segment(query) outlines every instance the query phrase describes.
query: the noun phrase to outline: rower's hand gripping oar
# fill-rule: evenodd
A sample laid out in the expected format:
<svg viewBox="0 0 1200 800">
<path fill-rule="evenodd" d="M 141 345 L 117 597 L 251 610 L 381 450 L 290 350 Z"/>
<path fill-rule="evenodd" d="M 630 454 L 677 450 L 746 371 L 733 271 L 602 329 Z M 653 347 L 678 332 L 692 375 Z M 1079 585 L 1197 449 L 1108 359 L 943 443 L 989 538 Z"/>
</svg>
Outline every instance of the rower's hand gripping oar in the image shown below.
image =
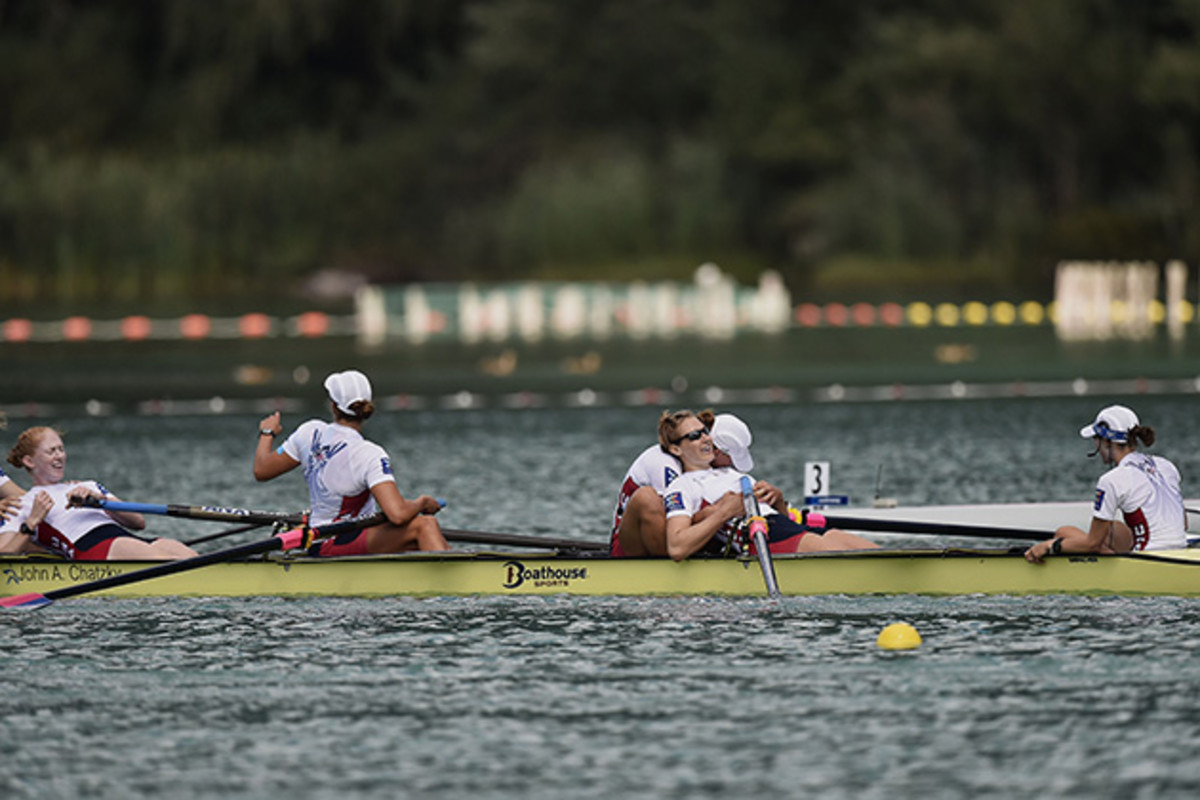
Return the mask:
<svg viewBox="0 0 1200 800">
<path fill-rule="evenodd" d="M 749 534 L 756 550 L 768 595 L 773 599 L 781 597 L 770 551 L 766 520 L 760 513 L 758 502 L 753 492 L 753 484 L 748 476 L 741 476 L 741 489 Z"/>
<path fill-rule="evenodd" d="M 307 546 L 312 541 L 372 526 L 386 521 L 386 515 L 379 513 L 371 516 L 310 529 L 307 525 L 277 534 L 267 539 L 190 558 L 156 564 L 150 567 L 98 580 L 52 590 L 44 594 L 30 593 L 0 599 L 0 607 L 13 608 L 40 608 L 56 600 L 201 568 L 210 565 L 258 554 Z"/>
</svg>

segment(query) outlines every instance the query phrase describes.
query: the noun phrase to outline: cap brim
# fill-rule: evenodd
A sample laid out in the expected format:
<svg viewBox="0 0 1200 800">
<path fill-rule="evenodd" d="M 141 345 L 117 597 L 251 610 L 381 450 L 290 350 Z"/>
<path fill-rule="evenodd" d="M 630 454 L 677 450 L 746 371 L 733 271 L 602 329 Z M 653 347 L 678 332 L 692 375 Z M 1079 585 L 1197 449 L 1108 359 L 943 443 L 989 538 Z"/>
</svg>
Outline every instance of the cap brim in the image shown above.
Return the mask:
<svg viewBox="0 0 1200 800">
<path fill-rule="evenodd" d="M 734 467 L 741 472 L 748 472 L 753 469 L 754 463 L 753 459 L 748 451 L 743 451 L 739 452 L 729 452 L 730 459 Z"/>
</svg>

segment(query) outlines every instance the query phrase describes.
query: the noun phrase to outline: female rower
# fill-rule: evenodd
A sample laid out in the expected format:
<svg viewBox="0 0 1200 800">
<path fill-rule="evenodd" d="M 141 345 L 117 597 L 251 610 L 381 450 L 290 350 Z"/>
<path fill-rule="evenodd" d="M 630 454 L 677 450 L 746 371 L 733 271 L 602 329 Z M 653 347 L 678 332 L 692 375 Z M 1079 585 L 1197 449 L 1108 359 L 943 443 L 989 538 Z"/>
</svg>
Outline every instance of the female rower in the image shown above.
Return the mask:
<svg viewBox="0 0 1200 800">
<path fill-rule="evenodd" d="M 313 545 L 312 555 L 329 556 L 389 553 L 416 550 L 445 550 L 449 547 L 434 516 L 442 506 L 433 496 L 423 495 L 408 501 L 398 491 L 388 454 L 382 447 L 362 437 L 363 424 L 374 412 L 370 382 L 362 372 L 352 370 L 329 375 L 324 384 L 330 400 L 333 423 L 312 419 L 299 426 L 278 448 L 272 449 L 274 440 L 282 431 L 279 411 L 262 420 L 252 471 L 258 481 L 268 481 L 303 464 L 311 502 L 310 524 L 317 526 L 373 514 L 381 508 L 389 521 L 363 530 L 349 533 Z"/>
<path fill-rule="evenodd" d="M 689 410 L 665 411 L 660 417 L 658 427 L 658 442 L 641 453 L 625 474 L 618 497 L 610 535 L 610 555 L 615 557 L 636 556 L 666 556 L 666 516 L 662 496 L 671 482 L 682 473 L 682 463 L 669 449 L 679 427 L 685 420 L 696 419 L 706 428 L 711 428 L 717 418 L 711 408 L 695 413 Z M 773 504 L 783 499 L 782 492 L 764 480 L 755 485 L 755 493 L 760 502 Z"/>
<path fill-rule="evenodd" d="M 95 481 L 72 482 L 64 480 L 67 456 L 60 433 L 52 427 L 31 427 L 21 433 L 8 458 L 9 464 L 29 470 L 34 486 L 23 495 L 17 512 L 5 521 L 0 529 L 0 552 L 15 553 L 43 547 L 75 560 L 169 560 L 195 556 L 195 551 L 181 542 L 167 538 L 145 539 L 129 531 L 144 529 L 145 521 L 141 514 L 72 505 L 72 501 L 86 497 L 119 499 Z"/>
<path fill-rule="evenodd" d="M 746 424 L 732 415 L 721 415 L 716 418 L 712 433 L 696 417 L 683 421 L 670 441 L 670 451 L 680 459 L 684 473 L 669 485 L 665 496 L 667 552 L 677 562 L 699 552 L 721 553 L 732 532 L 732 521 L 745 514 L 740 488 L 741 478 L 754 466 L 749 451 L 752 436 Z M 781 492 L 769 497 L 767 489 L 756 484 L 756 494 L 762 493 L 767 501 L 760 500 L 760 512 L 766 517 L 771 552 L 779 553 L 854 550 L 878 547 L 873 542 L 853 534 L 835 529 L 819 534 L 792 521 L 786 516 L 787 505 Z"/>
<path fill-rule="evenodd" d="M 1178 468 L 1166 458 L 1144 454 L 1137 450 L 1137 441 L 1151 447 L 1155 440 L 1154 428 L 1141 425 L 1135 412 L 1126 406 L 1114 405 L 1102 409 L 1091 424 L 1081 429 L 1080 435 L 1094 440 L 1096 449 L 1089 456 L 1099 454 L 1104 464 L 1112 468 L 1100 477 L 1096 486 L 1093 515 L 1088 532 L 1072 525 L 1058 528 L 1054 538 L 1033 544 L 1025 553 L 1027 561 L 1039 563 L 1048 555 L 1063 553 L 1123 553 L 1135 550 L 1179 549 L 1187 546 L 1186 531 L 1187 523 Z"/>
<path fill-rule="evenodd" d="M 706 427 L 712 427 L 714 416 L 711 410 L 702 411 L 697 415 L 688 409 L 674 412 L 664 411 L 659 420 L 659 442 L 649 447 L 637 457 L 624 476 L 619 493 L 610 534 L 610 554 L 615 557 L 634 556 L 666 556 L 666 518 L 662 498 L 667 486 L 683 471 L 679 460 L 668 448 L 679 424 L 685 419 L 698 419 Z"/>
</svg>

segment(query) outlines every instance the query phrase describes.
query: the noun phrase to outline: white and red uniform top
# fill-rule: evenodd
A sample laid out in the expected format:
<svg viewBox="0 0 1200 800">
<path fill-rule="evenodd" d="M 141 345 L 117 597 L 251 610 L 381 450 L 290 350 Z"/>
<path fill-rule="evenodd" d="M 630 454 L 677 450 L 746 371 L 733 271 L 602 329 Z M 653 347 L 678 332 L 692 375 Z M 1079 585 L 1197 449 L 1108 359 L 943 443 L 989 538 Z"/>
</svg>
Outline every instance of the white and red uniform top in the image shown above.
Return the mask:
<svg viewBox="0 0 1200 800">
<path fill-rule="evenodd" d="M 633 494 L 642 486 L 649 486 L 662 496 L 666 488 L 682 471 L 681 464 L 676 457 L 663 451 L 660 445 L 655 444 L 644 451 L 635 459 L 623 478 L 617 502 L 611 532 L 612 540 L 615 544 L 619 527 L 629 501 Z"/>
<path fill-rule="evenodd" d="M 668 518 L 684 515 L 693 516 L 703 508 L 716 503 L 729 491 L 741 494 L 741 480 L 743 476 L 750 477 L 732 467 L 720 467 L 683 473 L 667 487 L 664 499 L 666 514 Z M 768 505 L 761 505 L 759 511 L 765 518 L 779 512 Z M 728 522 L 726 528 L 731 527 Z"/>
<path fill-rule="evenodd" d="M 277 449 L 302 464 L 310 495 L 310 524 L 317 526 L 376 513 L 378 509 L 370 489 L 384 482 L 395 482 L 389 456 L 382 447 L 363 438 L 359 432 L 350 427 L 314 419 L 303 423 Z"/>
<path fill-rule="evenodd" d="M 1181 489 L 1181 479 L 1177 467 L 1169 460 L 1135 451 L 1125 456 L 1118 465 L 1101 476 L 1097 483 L 1094 506 L 1094 517 L 1104 520 L 1123 520 L 1133 533 L 1133 550 L 1179 549 L 1187 546 L 1186 529 L 1187 525 Z"/>
<path fill-rule="evenodd" d="M 57 484 L 34 486 L 22 496 L 19 510 L 0 525 L 0 533 L 18 532 L 21 525 L 27 521 L 32 510 L 34 500 L 42 491 L 52 499 L 53 505 L 41 523 L 37 526 L 34 539 L 40 545 L 73 559 L 75 555 L 75 542 L 98 527 L 118 524 L 102 509 L 81 506 L 69 507 L 67 494 L 76 487 L 85 486 L 105 497 L 112 496 L 102 485 L 94 481 L 69 482 L 65 481 Z"/>
</svg>

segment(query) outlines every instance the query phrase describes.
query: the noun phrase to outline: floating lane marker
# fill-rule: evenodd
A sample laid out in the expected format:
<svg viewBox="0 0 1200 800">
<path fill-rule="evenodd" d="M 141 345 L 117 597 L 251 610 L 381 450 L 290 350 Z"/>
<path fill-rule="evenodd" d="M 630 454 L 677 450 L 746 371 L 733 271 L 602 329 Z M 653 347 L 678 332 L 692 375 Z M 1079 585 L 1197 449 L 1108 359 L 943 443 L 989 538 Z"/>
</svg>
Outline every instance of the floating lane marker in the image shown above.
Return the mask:
<svg viewBox="0 0 1200 800">
<path fill-rule="evenodd" d="M 915 628 L 907 623 L 899 622 L 887 625 L 880 633 L 877 638 L 876 643 L 879 648 L 885 650 L 909 650 L 918 648 L 922 643 L 922 638 Z"/>
</svg>

